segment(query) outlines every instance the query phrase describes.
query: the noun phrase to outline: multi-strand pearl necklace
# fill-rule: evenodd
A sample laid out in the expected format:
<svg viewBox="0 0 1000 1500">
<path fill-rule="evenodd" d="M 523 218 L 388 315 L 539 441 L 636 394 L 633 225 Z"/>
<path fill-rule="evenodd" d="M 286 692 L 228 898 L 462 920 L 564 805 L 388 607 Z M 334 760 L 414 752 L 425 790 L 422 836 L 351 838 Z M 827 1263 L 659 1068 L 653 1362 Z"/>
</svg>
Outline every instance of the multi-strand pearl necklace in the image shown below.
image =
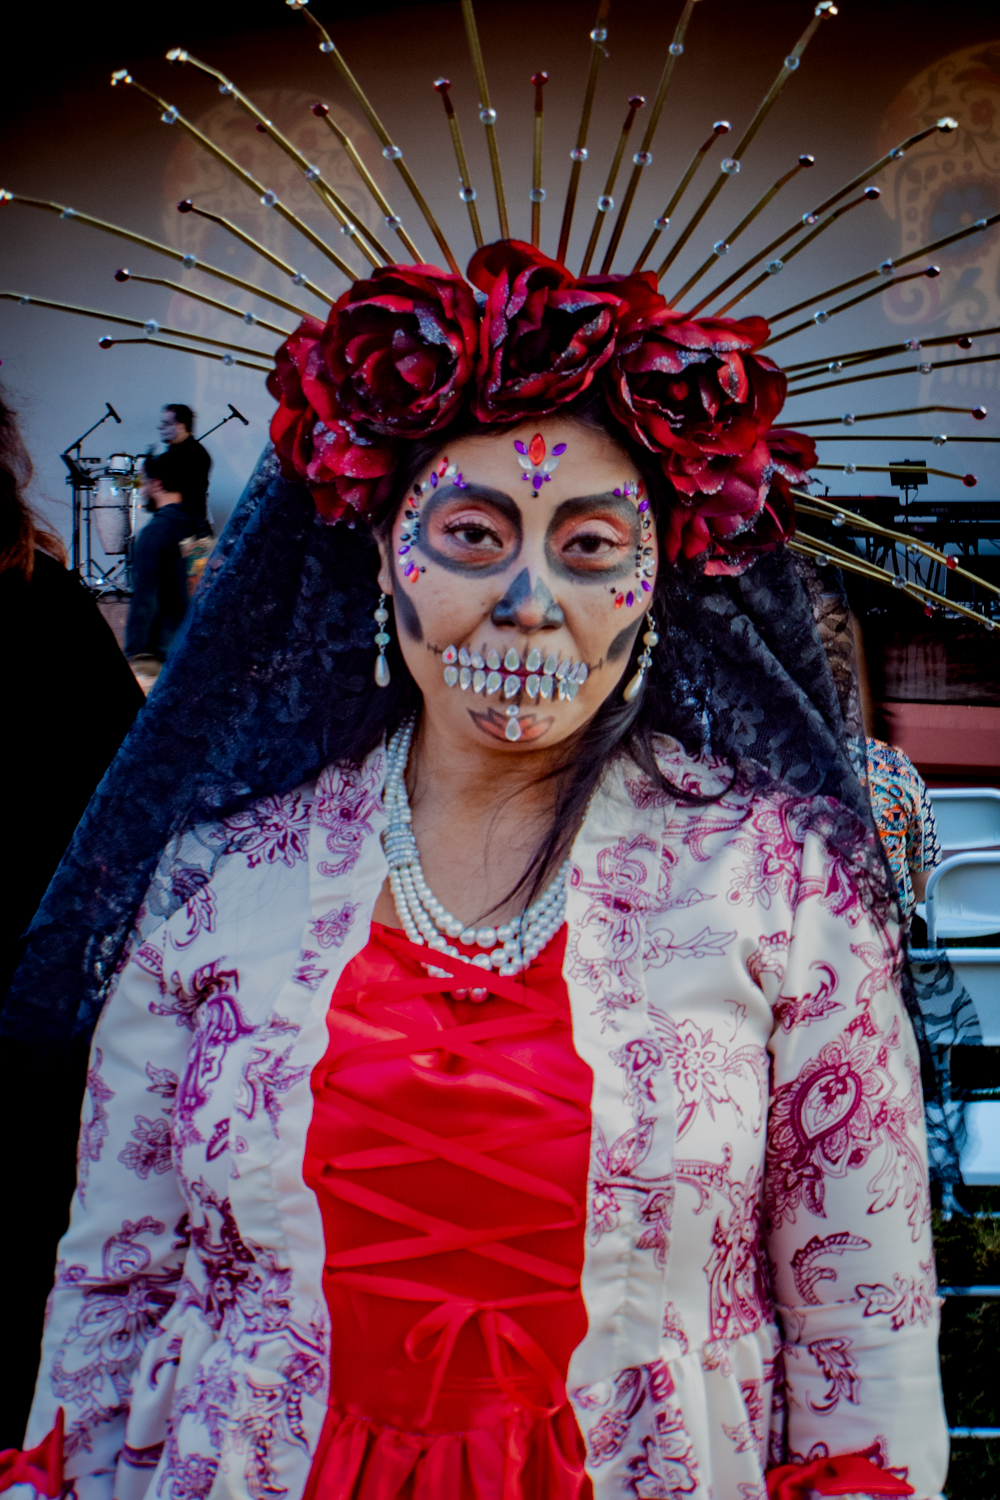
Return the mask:
<svg viewBox="0 0 1000 1500">
<path fill-rule="evenodd" d="M 475 966 L 511 977 L 527 967 L 538 955 L 565 921 L 565 882 L 569 861 L 565 861 L 546 890 L 522 915 L 496 927 L 470 928 L 446 909 L 429 888 L 423 874 L 419 854 L 411 827 L 412 817 L 405 785 L 405 774 L 416 720 L 412 716 L 394 735 L 388 745 L 384 802 L 390 821 L 381 838 L 390 869 L 389 880 L 397 911 L 409 940 L 459 959 L 464 957 L 448 938 L 483 949 L 470 960 Z"/>
</svg>

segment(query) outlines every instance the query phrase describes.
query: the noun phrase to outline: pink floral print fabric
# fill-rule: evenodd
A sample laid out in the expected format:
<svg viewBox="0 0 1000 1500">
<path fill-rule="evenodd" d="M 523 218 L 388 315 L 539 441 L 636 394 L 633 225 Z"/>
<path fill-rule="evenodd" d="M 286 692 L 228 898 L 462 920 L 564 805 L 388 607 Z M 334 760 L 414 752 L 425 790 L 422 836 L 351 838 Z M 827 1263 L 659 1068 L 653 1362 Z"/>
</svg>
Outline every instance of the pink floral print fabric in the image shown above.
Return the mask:
<svg viewBox="0 0 1000 1500">
<path fill-rule="evenodd" d="M 937 1317 L 916 1045 L 897 990 L 897 933 L 874 922 L 843 867 L 805 827 L 802 799 L 728 793 L 706 807 L 686 808 L 653 796 L 635 769 L 609 772 L 572 849 L 565 969 L 576 1052 L 594 1071 L 586 1249 L 581 1283 L 589 1329 L 570 1360 L 568 1383 L 596 1499 L 765 1500 L 768 1466 L 862 1449 L 928 1500 L 940 1492 L 948 1460 L 936 1362 Z M 325 1417 L 332 1329 L 322 1291 L 323 1225 L 301 1169 L 312 1108 L 309 1076 L 327 1047 L 326 1012 L 340 973 L 365 945 L 386 867 L 380 844 L 384 758 L 380 751 L 358 770 L 330 767 L 315 784 L 184 835 L 164 853 L 94 1040 L 72 1223 L 61 1247 L 28 1443 L 37 1443 L 65 1407 L 67 1475 L 79 1500 L 300 1500 Z M 663 742 L 664 761 L 674 780 L 717 790 L 729 773 Z"/>
</svg>

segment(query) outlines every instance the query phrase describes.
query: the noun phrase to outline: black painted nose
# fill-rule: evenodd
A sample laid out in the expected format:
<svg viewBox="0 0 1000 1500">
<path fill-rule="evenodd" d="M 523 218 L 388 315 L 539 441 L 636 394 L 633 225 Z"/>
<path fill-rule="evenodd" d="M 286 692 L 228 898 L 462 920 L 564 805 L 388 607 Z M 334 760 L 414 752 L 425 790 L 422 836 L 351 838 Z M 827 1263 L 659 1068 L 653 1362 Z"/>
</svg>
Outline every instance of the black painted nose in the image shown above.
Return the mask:
<svg viewBox="0 0 1000 1500">
<path fill-rule="evenodd" d="M 521 631 L 528 632 L 544 629 L 557 629 L 564 625 L 565 619 L 563 611 L 542 579 L 536 578 L 533 584 L 528 569 L 524 567 L 513 581 L 504 596 L 497 603 L 491 612 L 491 622 L 498 626 L 513 626 Z"/>
</svg>

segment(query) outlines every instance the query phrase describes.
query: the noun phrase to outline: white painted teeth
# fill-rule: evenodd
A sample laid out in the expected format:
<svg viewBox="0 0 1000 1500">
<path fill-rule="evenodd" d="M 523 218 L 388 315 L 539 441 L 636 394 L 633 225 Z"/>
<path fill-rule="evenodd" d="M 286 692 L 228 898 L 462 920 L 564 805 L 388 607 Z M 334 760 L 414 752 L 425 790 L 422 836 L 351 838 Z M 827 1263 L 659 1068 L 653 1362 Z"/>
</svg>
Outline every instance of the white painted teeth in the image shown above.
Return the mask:
<svg viewBox="0 0 1000 1500">
<path fill-rule="evenodd" d="M 450 687 L 459 686 L 463 692 L 471 688 L 476 693 L 491 697 L 501 693 L 505 700 L 515 699 L 522 690 L 531 701 L 557 699 L 571 702 L 590 675 L 587 663 L 560 659 L 556 653 L 550 653 L 543 662 L 540 650 L 533 647 L 525 654 L 526 679 L 517 675 L 522 659 L 515 648 L 509 648 L 502 659 L 496 650 L 491 650 L 484 656 L 467 648 L 450 645 L 442 652 L 445 684 Z"/>
</svg>

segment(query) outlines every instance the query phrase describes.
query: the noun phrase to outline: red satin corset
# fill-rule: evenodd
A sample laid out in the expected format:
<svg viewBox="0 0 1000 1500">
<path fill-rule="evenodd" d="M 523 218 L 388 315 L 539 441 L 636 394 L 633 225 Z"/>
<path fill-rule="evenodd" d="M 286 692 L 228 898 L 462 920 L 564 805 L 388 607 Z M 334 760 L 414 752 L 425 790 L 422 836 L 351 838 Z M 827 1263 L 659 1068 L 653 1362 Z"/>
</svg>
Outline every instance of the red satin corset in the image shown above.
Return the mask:
<svg viewBox="0 0 1000 1500">
<path fill-rule="evenodd" d="M 566 940 L 564 928 L 522 977 L 504 979 L 446 958 L 450 979 L 428 975 L 429 951 L 376 922 L 368 945 L 345 969 L 330 1003 L 328 1052 L 313 1073 L 314 1114 L 307 1141 L 304 1177 L 317 1194 L 325 1231 L 324 1287 L 332 1324 L 330 1408 L 307 1491 L 307 1500 L 574 1500 L 591 1492 L 583 1471 L 583 1444 L 564 1391 L 568 1360 L 588 1326 L 579 1287 L 583 1258 L 592 1074 L 573 1049 L 567 991 L 561 972 Z M 450 997 L 458 986 L 486 985 L 491 993 L 482 1003 Z"/>
</svg>

